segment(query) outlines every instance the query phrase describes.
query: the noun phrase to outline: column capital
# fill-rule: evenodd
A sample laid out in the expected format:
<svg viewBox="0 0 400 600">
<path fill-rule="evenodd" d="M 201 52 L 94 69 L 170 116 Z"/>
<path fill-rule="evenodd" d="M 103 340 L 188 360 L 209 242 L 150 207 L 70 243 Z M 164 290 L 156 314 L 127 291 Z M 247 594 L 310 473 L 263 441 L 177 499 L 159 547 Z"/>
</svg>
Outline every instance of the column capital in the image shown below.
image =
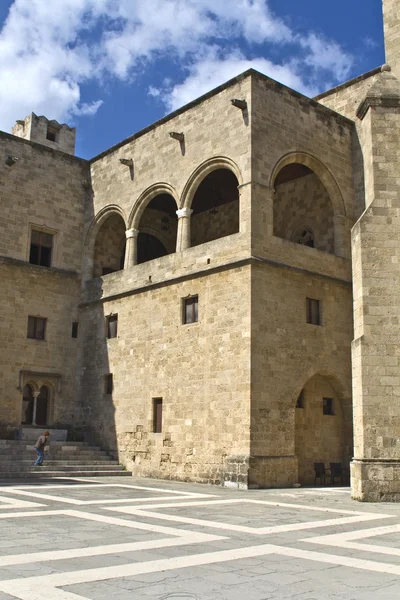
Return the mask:
<svg viewBox="0 0 400 600">
<path fill-rule="evenodd" d="M 33 393 L 32 394 L 35 399 L 39 397 L 40 393 L 40 391 L 33 391 Z"/>
<path fill-rule="evenodd" d="M 127 239 L 132 238 L 134 238 L 138 236 L 139 232 L 139 230 L 133 228 L 125 231 L 125 235 Z"/>
<path fill-rule="evenodd" d="M 191 216 L 194 210 L 186 207 L 185 208 L 179 209 L 176 212 L 178 219 L 185 217 L 187 218 Z"/>
</svg>

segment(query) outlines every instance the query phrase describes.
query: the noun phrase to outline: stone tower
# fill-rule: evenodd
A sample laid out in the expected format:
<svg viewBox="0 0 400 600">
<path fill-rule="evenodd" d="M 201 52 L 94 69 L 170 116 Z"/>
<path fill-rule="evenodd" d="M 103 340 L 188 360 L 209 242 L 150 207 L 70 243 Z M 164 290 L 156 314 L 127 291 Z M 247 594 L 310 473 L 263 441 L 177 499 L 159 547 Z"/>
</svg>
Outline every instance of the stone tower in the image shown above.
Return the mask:
<svg viewBox="0 0 400 600">
<path fill-rule="evenodd" d="M 59 150 L 66 153 L 74 155 L 75 151 L 75 143 L 76 129 L 72 128 L 65 124 L 60 124 L 55 120 L 50 120 L 43 116 L 38 116 L 32 113 L 23 120 L 18 120 L 12 130 L 12 134 L 18 137 L 42 144 L 55 150 Z"/>
<path fill-rule="evenodd" d="M 392 68 L 393 73 L 400 79 L 400 4 L 399 0 L 383 0 L 384 22 L 385 43 L 386 61 Z"/>
</svg>

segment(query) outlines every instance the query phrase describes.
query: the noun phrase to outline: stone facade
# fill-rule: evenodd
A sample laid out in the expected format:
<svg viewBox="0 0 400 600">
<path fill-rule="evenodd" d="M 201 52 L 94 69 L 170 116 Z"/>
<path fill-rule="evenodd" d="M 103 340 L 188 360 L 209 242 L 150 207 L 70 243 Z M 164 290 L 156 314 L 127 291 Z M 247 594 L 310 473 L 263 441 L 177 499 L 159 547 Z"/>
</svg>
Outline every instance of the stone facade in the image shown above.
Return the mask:
<svg viewBox="0 0 400 600">
<path fill-rule="evenodd" d="M 20 424 L 27 388 L 40 399 L 43 385 L 50 391 L 47 425 L 67 427 L 74 435 L 98 441 L 137 475 L 216 483 L 236 487 L 279 487 L 314 483 L 314 463 L 352 465 L 353 496 L 360 500 L 399 499 L 397 458 L 400 417 L 395 401 L 400 389 L 396 344 L 400 300 L 397 296 L 398 195 L 399 83 L 386 66 L 311 100 L 254 71 L 248 71 L 88 162 L 72 157 L 75 131 L 33 114 L 14 128 L 14 135 L 0 134 L 4 159 L 0 166 L 0 186 L 3 214 L 0 241 L 3 313 L 0 324 L 7 349 L 1 360 L 0 420 L 3 434 L 10 435 Z M 395 68 L 398 55 L 393 2 L 386 0 L 388 51 Z M 28 318 L 46 319 L 45 340 L 29 335 Z"/>
</svg>

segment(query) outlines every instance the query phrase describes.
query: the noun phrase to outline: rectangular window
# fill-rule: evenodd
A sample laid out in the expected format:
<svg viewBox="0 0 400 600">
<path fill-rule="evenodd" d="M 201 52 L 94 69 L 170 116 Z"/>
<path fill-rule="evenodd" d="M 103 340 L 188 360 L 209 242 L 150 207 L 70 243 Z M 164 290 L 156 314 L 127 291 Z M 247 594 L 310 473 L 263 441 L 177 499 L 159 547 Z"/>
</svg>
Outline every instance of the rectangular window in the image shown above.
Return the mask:
<svg viewBox="0 0 400 600">
<path fill-rule="evenodd" d="M 183 302 L 183 323 L 188 324 L 198 322 L 198 296 L 194 296 L 189 298 L 185 298 Z"/>
<path fill-rule="evenodd" d="M 50 141 L 55 142 L 57 141 L 57 135 L 58 131 L 56 128 L 49 126 L 47 128 L 46 139 Z"/>
<path fill-rule="evenodd" d="M 78 336 L 78 322 L 76 321 L 72 323 L 72 330 L 71 337 L 73 338 L 77 338 Z"/>
<path fill-rule="evenodd" d="M 27 337 L 33 339 L 42 340 L 46 339 L 45 338 L 46 323 L 47 319 L 39 317 L 28 316 L 28 324 Z"/>
<path fill-rule="evenodd" d="M 310 324 L 321 325 L 321 320 L 320 301 L 315 299 L 306 298 L 306 322 Z"/>
<path fill-rule="evenodd" d="M 110 315 L 106 317 L 107 339 L 108 337 L 108 339 L 117 337 L 118 315 Z"/>
<path fill-rule="evenodd" d="M 40 231 L 32 230 L 31 235 L 30 255 L 29 260 L 30 263 L 42 266 L 49 267 L 51 266 L 51 259 L 54 235 Z"/>
<path fill-rule="evenodd" d="M 323 415 L 334 415 L 333 404 L 333 399 L 331 398 L 323 398 Z"/>
<path fill-rule="evenodd" d="M 113 374 L 110 373 L 110 374 L 105 375 L 104 384 L 105 384 L 105 388 L 104 390 L 105 394 L 112 394 L 113 390 Z"/>
<path fill-rule="evenodd" d="M 153 398 L 153 432 L 156 433 L 161 433 L 162 431 L 162 398 Z"/>
</svg>

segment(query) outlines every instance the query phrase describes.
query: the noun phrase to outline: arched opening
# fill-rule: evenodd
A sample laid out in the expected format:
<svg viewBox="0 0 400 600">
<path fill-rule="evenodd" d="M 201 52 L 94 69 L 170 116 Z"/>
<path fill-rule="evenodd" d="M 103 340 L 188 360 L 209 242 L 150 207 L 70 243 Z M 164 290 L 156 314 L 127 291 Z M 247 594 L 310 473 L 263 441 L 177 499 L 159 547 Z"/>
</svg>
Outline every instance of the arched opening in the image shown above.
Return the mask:
<svg viewBox="0 0 400 600">
<path fill-rule="evenodd" d="M 39 395 L 37 399 L 36 414 L 36 424 L 39 426 L 44 426 L 48 424 L 48 418 L 50 398 L 50 394 L 48 386 L 43 385 L 40 389 Z"/>
<path fill-rule="evenodd" d="M 93 277 L 99 277 L 117 271 L 122 270 L 124 265 L 125 247 L 126 240 L 125 235 L 125 225 L 124 221 L 120 215 L 113 213 L 103 222 L 97 234 L 94 249 L 94 258 Z"/>
<path fill-rule="evenodd" d="M 313 485 L 315 481 L 314 463 L 324 463 L 328 470 L 330 463 L 341 463 L 343 467 L 349 468 L 349 458 L 346 451 L 346 431 L 347 431 L 341 399 L 329 380 L 321 375 L 314 375 L 306 384 L 297 398 L 295 413 L 295 451 L 298 461 L 298 467 L 299 483 L 303 485 Z"/>
<path fill-rule="evenodd" d="M 22 407 L 21 424 L 32 424 L 33 418 L 34 399 L 33 392 L 33 388 L 28 384 L 24 386 L 23 391 Z"/>
<path fill-rule="evenodd" d="M 274 182 L 275 191 L 273 216 L 274 222 L 274 236 L 290 240 L 298 244 L 312 247 L 325 252 L 334 253 L 334 212 L 330 195 L 321 180 L 311 168 L 300 163 L 293 162 L 283 167 L 278 173 Z"/>
<path fill-rule="evenodd" d="M 194 195 L 191 207 L 193 211 L 191 219 L 191 245 L 195 246 L 239 232 L 239 200 L 238 181 L 232 170 L 220 168 L 213 171 L 202 180 Z"/>
<path fill-rule="evenodd" d="M 176 212 L 177 208 L 175 199 L 169 193 L 162 193 L 155 196 L 148 204 L 140 217 L 138 243 L 138 264 L 162 257 L 163 256 L 176 252 L 177 224 L 177 217 Z"/>
</svg>

